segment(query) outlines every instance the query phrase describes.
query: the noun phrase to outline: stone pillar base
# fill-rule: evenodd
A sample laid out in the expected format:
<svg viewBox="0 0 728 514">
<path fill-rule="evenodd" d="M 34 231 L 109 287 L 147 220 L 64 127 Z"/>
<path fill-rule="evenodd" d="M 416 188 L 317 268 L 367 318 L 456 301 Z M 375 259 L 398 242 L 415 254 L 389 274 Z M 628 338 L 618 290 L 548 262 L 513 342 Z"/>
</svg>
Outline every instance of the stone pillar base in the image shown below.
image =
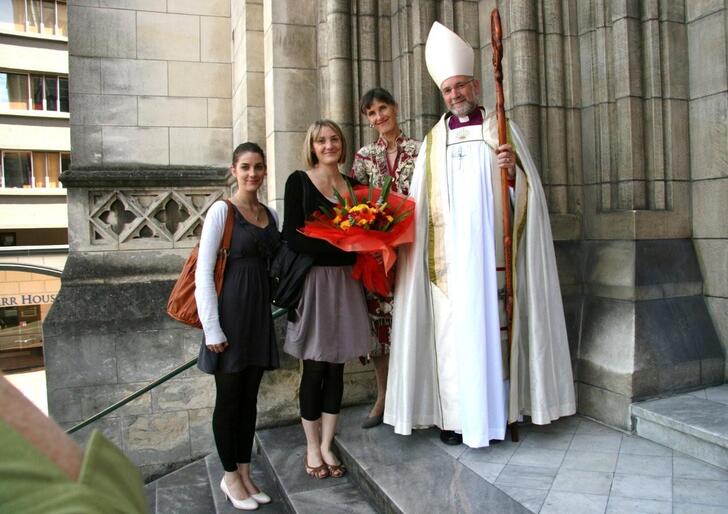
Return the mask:
<svg viewBox="0 0 728 514">
<path fill-rule="evenodd" d="M 615 241 L 592 241 L 585 243 L 586 265 L 586 287 L 577 367 L 578 397 L 579 412 L 620 428 L 631 430 L 629 406 L 636 401 L 722 383 L 724 376 L 724 354 L 702 296 L 702 280 L 695 252 L 690 240 Z"/>
</svg>

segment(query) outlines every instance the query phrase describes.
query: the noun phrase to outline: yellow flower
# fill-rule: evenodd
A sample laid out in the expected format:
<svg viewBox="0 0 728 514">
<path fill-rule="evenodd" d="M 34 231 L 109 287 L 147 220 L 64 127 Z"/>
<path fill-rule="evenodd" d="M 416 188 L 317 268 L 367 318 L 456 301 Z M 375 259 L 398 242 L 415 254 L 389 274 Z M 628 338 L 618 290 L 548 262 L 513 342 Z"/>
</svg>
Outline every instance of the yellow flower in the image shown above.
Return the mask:
<svg viewBox="0 0 728 514">
<path fill-rule="evenodd" d="M 362 203 L 363 204 L 357 204 L 350 208 L 349 212 L 365 212 L 363 213 L 369 212 L 370 208 L 366 204 Z"/>
<path fill-rule="evenodd" d="M 390 215 L 387 215 L 386 217 L 387 221 L 391 223 L 392 222 L 394 218 Z"/>
<path fill-rule="evenodd" d="M 346 221 L 341 222 L 340 227 L 343 230 L 348 230 L 350 227 L 351 229 L 351 222 L 348 220 L 344 220 Z"/>
</svg>

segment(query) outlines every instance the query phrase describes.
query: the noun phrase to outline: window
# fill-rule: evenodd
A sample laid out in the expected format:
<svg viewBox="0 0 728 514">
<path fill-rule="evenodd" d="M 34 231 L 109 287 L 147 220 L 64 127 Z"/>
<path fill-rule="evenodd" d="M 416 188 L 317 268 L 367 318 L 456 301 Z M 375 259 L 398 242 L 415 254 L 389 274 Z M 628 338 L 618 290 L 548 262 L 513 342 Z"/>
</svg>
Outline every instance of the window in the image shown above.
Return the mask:
<svg viewBox="0 0 728 514">
<path fill-rule="evenodd" d="M 0 307 L 0 370 L 6 372 L 40 368 L 44 365 L 43 349 L 42 319 L 45 315 L 44 311 L 45 305 L 19 305 L 10 307 L 4 306 Z M 8 297 L 3 297 L 2 300 L 9 301 Z M 10 297 L 13 301 L 17 297 Z"/>
<path fill-rule="evenodd" d="M 68 81 L 66 77 L 34 75 L 0 72 L 0 108 L 19 110 L 33 110 L 51 112 L 68 112 L 69 108 L 68 99 Z"/>
<path fill-rule="evenodd" d="M 39 33 L 41 28 L 41 0 L 26 0 L 25 4 L 26 10 L 26 30 L 30 32 Z"/>
<path fill-rule="evenodd" d="M 18 31 L 25 31 L 25 0 L 0 0 L 0 28 Z"/>
<path fill-rule="evenodd" d="M 13 31 L 34 33 L 67 37 L 67 6 L 65 0 L 0 0 L 0 29 Z"/>
<path fill-rule="evenodd" d="M 2 171 L 0 187 L 11 188 L 57 188 L 62 187 L 59 180 L 60 173 L 70 167 L 70 154 L 66 152 L 39 152 L 17 151 L 3 151 L 2 156 Z"/>
<path fill-rule="evenodd" d="M 67 1 L 55 1 L 56 9 L 56 34 L 61 36 L 68 37 L 67 5 Z"/>
<path fill-rule="evenodd" d="M 31 152 L 3 152 L 3 187 L 10 188 L 14 188 L 31 187 L 30 175 L 31 167 Z"/>
<path fill-rule="evenodd" d="M 32 110 L 44 110 L 44 89 L 43 85 L 44 81 L 42 76 L 30 76 L 31 83 L 32 101 Z"/>
<path fill-rule="evenodd" d="M 45 77 L 45 87 L 46 109 L 50 111 L 56 111 L 58 106 L 57 100 L 58 98 L 58 88 L 57 79 L 53 77 Z"/>
<path fill-rule="evenodd" d="M 0 246 L 5 247 L 12 246 L 16 246 L 16 232 L 0 232 Z"/>
<path fill-rule="evenodd" d="M 0 107 L 12 109 L 28 109 L 28 98 L 27 75 L 8 73 L 0 73 Z"/>
<path fill-rule="evenodd" d="M 61 112 L 69 112 L 69 106 L 68 83 L 68 78 L 59 77 L 58 80 L 59 85 L 58 89 L 59 93 L 59 104 Z"/>
</svg>

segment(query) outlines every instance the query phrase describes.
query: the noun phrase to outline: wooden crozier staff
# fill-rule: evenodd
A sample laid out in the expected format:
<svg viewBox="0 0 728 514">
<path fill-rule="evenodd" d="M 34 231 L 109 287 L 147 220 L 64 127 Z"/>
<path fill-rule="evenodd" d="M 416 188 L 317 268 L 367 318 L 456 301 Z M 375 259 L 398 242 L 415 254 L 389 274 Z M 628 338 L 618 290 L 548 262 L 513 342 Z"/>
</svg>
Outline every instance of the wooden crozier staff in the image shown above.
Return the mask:
<svg viewBox="0 0 728 514">
<path fill-rule="evenodd" d="M 506 315 L 508 346 L 510 355 L 512 340 L 513 298 L 512 265 L 512 237 L 508 169 L 500 167 L 501 181 L 501 194 L 503 229 L 503 242 L 505 265 L 505 295 L 504 299 Z M 503 76 L 501 63 L 503 54 L 502 39 L 502 30 L 499 12 L 496 7 L 491 13 L 491 29 L 493 60 L 496 99 L 496 114 L 498 130 L 498 138 L 499 146 L 507 143 L 507 130 L 504 106 Z M 518 432 L 516 423 L 509 424 L 512 442 L 518 441 Z"/>
</svg>

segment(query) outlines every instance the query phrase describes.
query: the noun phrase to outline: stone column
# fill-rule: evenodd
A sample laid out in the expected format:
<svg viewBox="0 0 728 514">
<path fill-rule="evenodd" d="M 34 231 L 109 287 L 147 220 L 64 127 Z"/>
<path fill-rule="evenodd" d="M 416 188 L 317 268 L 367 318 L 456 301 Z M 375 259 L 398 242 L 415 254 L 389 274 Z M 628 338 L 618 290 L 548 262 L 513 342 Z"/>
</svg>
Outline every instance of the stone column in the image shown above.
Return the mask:
<svg viewBox="0 0 728 514">
<path fill-rule="evenodd" d="M 116 2 L 122 7 L 92 7 L 93 2 L 69 2 L 69 37 L 72 167 L 61 178 L 68 191 L 70 253 L 63 274 L 60 294 L 44 325 L 46 344 L 46 367 L 50 414 L 65 427 L 89 416 L 197 355 L 201 334 L 169 319 L 164 310 L 169 290 L 198 235 L 206 209 L 229 189 L 228 165 L 232 148 L 230 10 L 229 0 L 198 2 L 172 1 Z M 192 369 L 90 427 L 102 429 L 140 468 L 145 476 L 152 476 L 211 451 L 210 419 L 214 393 L 210 378 Z"/>
<path fill-rule="evenodd" d="M 328 0 L 321 3 L 321 18 L 319 22 L 319 40 L 322 44 L 319 48 L 320 76 L 320 103 L 324 117 L 331 119 L 339 124 L 348 143 L 346 161 L 342 166 L 342 170 L 349 171 L 353 159 L 354 125 L 356 120 L 357 112 L 353 86 L 352 44 L 350 1 L 345 0 Z"/>
<path fill-rule="evenodd" d="M 231 1 L 231 16 L 233 51 L 233 69 L 232 92 L 233 146 L 248 141 L 256 142 L 264 148 L 266 139 L 265 124 L 264 61 L 263 42 L 263 0 L 247 0 L 242 2 Z"/>
<path fill-rule="evenodd" d="M 264 65 L 266 146 L 268 154 L 268 200 L 282 216 L 285 181 L 291 172 L 304 167 L 302 148 L 305 133 L 309 124 L 320 117 L 318 97 L 316 22 L 317 2 L 313 0 L 300 0 L 295 2 L 284 0 L 265 0 L 263 9 L 264 41 Z"/>
<path fill-rule="evenodd" d="M 689 110 L 689 149 L 691 187 L 693 239 L 704 280 L 703 294 L 723 347 L 724 353 L 728 355 L 728 236 L 728 103 L 728 54 L 726 50 L 728 42 L 728 6 L 723 2 L 686 2 L 687 35 L 682 31 L 680 43 L 688 46 L 688 55 L 680 62 L 689 75 L 688 107 L 684 100 L 679 103 L 683 114 L 681 118 L 673 117 L 672 124 L 684 123 L 685 110 Z M 674 135 L 668 133 L 666 144 L 675 145 Z M 684 99 L 686 85 L 683 80 L 681 91 Z"/>
<path fill-rule="evenodd" d="M 691 238 L 687 104 L 688 85 L 685 11 L 683 2 L 619 2 L 578 3 L 582 88 L 582 159 L 585 188 L 585 233 L 583 251 L 585 270 L 585 299 L 578 355 L 579 411 L 622 428 L 630 428 L 629 406 L 633 401 L 722 382 L 724 357 L 702 295 L 702 276 Z"/>
<path fill-rule="evenodd" d="M 353 80 L 352 86 L 354 127 L 351 145 L 353 151 L 374 140 L 377 136 L 375 131 L 369 127 L 366 118 L 361 115 L 358 109 L 358 101 L 361 96 L 373 87 L 391 88 L 391 85 L 385 83 L 384 77 L 381 71 L 387 58 L 391 63 L 391 51 L 382 51 L 387 45 L 391 39 L 389 32 L 381 29 L 385 26 L 389 27 L 389 17 L 378 17 L 378 6 L 384 3 L 373 0 L 363 0 L 354 4 L 353 23 L 352 54 L 354 58 L 353 66 L 354 70 L 352 74 Z"/>
</svg>

